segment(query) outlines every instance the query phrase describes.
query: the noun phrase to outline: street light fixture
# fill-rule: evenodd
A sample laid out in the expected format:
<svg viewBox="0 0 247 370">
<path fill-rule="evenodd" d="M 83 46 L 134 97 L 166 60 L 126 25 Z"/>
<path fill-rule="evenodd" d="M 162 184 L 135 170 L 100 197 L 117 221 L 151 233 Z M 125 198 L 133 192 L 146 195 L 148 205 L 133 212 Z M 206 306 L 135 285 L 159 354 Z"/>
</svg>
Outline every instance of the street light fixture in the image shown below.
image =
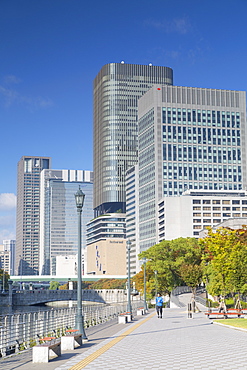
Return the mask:
<svg viewBox="0 0 247 370">
<path fill-rule="evenodd" d="M 79 189 L 76 193 L 75 196 L 75 200 L 77 209 L 78 217 L 78 255 L 77 276 L 77 313 L 75 323 L 76 329 L 78 329 L 79 333 L 82 334 L 82 339 L 86 342 L 87 338 L 84 328 L 84 318 L 82 310 L 82 282 L 81 253 L 81 218 L 85 195 L 82 191 L 79 185 Z"/>
<path fill-rule="evenodd" d="M 127 312 L 129 312 L 132 316 L 131 296 L 131 293 L 130 288 L 131 290 L 130 281 L 130 256 L 131 242 L 129 239 L 127 242 L 128 261 L 128 301 Z"/>
</svg>

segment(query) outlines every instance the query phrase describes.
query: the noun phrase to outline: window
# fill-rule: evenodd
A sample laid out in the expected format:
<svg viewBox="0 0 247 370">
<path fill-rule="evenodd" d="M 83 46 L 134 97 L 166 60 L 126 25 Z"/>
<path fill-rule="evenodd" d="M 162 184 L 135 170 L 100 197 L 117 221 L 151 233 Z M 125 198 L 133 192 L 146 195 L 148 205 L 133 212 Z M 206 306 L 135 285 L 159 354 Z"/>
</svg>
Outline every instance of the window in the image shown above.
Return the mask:
<svg viewBox="0 0 247 370">
<path fill-rule="evenodd" d="M 215 204 L 220 204 L 220 200 L 213 200 L 212 203 Z"/>
<path fill-rule="evenodd" d="M 193 203 L 194 204 L 201 204 L 201 200 L 195 200 L 194 198 Z"/>
<path fill-rule="evenodd" d="M 201 223 L 201 219 L 193 219 L 193 223 Z"/>
<path fill-rule="evenodd" d="M 222 200 L 222 204 L 230 204 L 230 200 Z"/>
</svg>

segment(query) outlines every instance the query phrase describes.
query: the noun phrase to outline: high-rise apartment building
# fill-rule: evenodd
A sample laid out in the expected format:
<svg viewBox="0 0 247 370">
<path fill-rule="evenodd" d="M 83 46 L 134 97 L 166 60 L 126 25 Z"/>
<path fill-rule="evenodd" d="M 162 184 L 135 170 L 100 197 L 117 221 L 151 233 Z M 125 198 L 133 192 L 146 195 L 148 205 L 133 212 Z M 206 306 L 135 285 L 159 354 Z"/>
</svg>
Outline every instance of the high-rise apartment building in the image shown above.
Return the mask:
<svg viewBox="0 0 247 370">
<path fill-rule="evenodd" d="M 199 88 L 156 85 L 145 94 L 139 101 L 138 113 L 139 117 L 139 152 L 138 156 L 139 172 L 139 204 L 138 223 L 139 251 L 145 250 L 159 241 L 159 209 L 158 204 L 163 197 L 178 196 L 188 189 L 201 190 L 240 190 L 246 188 L 246 165 L 247 161 L 246 146 L 247 141 L 246 118 L 246 92 Z"/>
<path fill-rule="evenodd" d="M 82 251 L 84 257 L 84 249 L 86 246 L 86 225 L 93 217 L 93 172 L 80 170 L 51 170 L 45 169 L 41 172 L 40 187 L 40 259 L 39 273 L 42 275 L 56 275 L 59 268 L 58 264 L 59 260 L 58 256 L 66 256 L 71 258 L 78 254 L 78 218 L 75 200 L 75 193 L 79 190 L 79 185 L 85 196 L 82 212 Z M 82 264 L 84 267 L 84 258 Z"/>
<path fill-rule="evenodd" d="M 123 63 L 111 63 L 104 66 L 97 75 L 94 81 L 94 208 L 96 216 L 106 213 L 122 212 L 125 213 L 126 204 L 125 181 L 126 170 L 137 163 L 138 156 L 137 107 L 138 99 L 155 84 L 169 85 L 173 85 L 173 73 L 171 68 L 149 65 L 141 65 L 127 64 Z"/>
<path fill-rule="evenodd" d="M 39 268 L 39 250 L 40 228 L 40 172 L 44 169 L 50 169 L 51 160 L 49 157 L 27 156 L 23 156 L 18 163 L 17 186 L 17 209 L 16 232 L 16 262 L 15 273 L 18 275 L 34 275 L 38 274 Z"/>
<path fill-rule="evenodd" d="M 10 275 L 14 275 L 15 261 L 16 242 L 16 240 L 3 240 L 3 251 L 5 252 L 9 252 L 10 258 L 10 262 L 9 260 L 10 265 L 9 272 Z"/>
</svg>

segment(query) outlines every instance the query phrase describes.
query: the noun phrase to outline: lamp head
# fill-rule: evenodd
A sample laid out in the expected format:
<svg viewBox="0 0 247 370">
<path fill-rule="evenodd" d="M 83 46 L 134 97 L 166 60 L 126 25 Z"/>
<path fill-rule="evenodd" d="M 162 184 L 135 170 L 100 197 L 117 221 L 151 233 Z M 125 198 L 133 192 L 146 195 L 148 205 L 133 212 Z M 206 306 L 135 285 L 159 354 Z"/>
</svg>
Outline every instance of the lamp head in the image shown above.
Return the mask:
<svg viewBox="0 0 247 370">
<path fill-rule="evenodd" d="M 78 210 L 81 210 L 83 206 L 84 202 L 85 195 L 82 191 L 79 185 L 79 190 L 76 192 L 75 197 L 76 206 Z"/>
</svg>

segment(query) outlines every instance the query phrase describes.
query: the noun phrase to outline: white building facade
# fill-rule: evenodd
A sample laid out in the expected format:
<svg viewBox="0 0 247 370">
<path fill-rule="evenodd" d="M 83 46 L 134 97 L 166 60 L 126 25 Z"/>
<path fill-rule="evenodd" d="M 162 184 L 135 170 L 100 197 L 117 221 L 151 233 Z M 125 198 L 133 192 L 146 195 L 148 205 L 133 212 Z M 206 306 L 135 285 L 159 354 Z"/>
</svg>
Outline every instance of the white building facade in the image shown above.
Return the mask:
<svg viewBox="0 0 247 370">
<path fill-rule="evenodd" d="M 214 228 L 223 223 L 225 223 L 230 219 L 235 220 L 239 226 L 243 222 L 241 226 L 245 224 L 247 215 L 247 191 L 241 190 L 226 191 L 222 190 L 188 190 L 179 196 L 164 197 L 159 203 L 159 219 L 158 223 L 159 237 L 159 242 L 165 239 L 170 240 L 180 237 L 199 237 L 202 230 L 209 226 Z"/>
</svg>

